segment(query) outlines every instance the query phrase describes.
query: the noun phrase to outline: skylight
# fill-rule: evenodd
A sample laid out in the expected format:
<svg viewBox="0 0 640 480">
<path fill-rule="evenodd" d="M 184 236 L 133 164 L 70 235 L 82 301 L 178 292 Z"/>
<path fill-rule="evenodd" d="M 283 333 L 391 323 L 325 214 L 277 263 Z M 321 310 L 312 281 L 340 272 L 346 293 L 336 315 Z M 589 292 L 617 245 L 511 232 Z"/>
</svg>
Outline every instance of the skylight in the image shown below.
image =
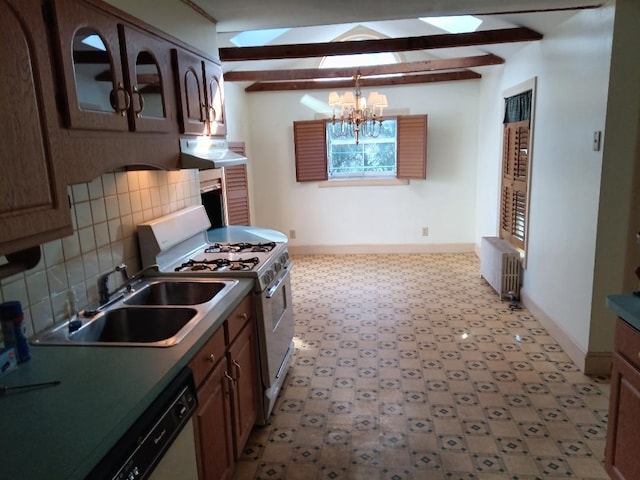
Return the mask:
<svg viewBox="0 0 640 480">
<path fill-rule="evenodd" d="M 460 16 L 426 17 L 420 17 L 421 21 L 428 23 L 450 33 L 467 33 L 475 31 L 483 21 L 476 17 L 469 15 L 462 15 Z"/>
<path fill-rule="evenodd" d="M 82 39 L 81 42 L 98 50 L 105 51 L 106 51 L 106 48 L 99 35 L 95 34 L 91 34 Z"/>
<path fill-rule="evenodd" d="M 340 55 L 324 57 L 320 65 L 320 68 L 342 68 L 363 66 L 384 65 L 398 63 L 397 56 L 390 52 L 381 52 L 379 53 L 372 53 L 348 55 Z"/>
<path fill-rule="evenodd" d="M 257 30 L 241 32 L 229 40 L 239 47 L 263 46 L 289 30 L 289 28 L 276 28 L 278 29 Z"/>
</svg>

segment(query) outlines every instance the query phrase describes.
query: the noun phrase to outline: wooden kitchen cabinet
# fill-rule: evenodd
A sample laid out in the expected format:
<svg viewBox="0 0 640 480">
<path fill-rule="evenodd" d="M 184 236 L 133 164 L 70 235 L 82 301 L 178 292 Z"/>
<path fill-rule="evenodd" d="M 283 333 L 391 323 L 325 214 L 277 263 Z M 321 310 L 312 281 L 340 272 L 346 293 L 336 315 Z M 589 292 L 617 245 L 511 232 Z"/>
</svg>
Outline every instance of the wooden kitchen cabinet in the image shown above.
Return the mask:
<svg viewBox="0 0 640 480">
<path fill-rule="evenodd" d="M 605 468 L 613 480 L 634 480 L 640 478 L 640 458 L 637 453 L 637 448 L 640 443 L 640 332 L 619 318 L 616 325 L 614 353 L 610 389 L 610 403 L 605 454 Z"/>
<path fill-rule="evenodd" d="M 31 247 L 73 233 L 67 193 L 65 173 L 58 134 L 54 82 L 49 57 L 46 26 L 39 1 L 13 0 L 0 0 L 0 64 L 2 68 L 2 80 L 0 84 L 0 107 L 3 117 L 0 135 L 0 255 L 4 255 Z"/>
<path fill-rule="evenodd" d="M 54 13 L 56 21 L 58 50 L 63 76 L 65 99 L 65 119 L 68 127 L 78 129 L 153 132 L 174 132 L 173 81 L 171 70 L 170 47 L 168 43 L 87 3 L 76 0 L 56 0 Z"/>
<path fill-rule="evenodd" d="M 230 389 L 227 371 L 228 367 L 227 361 L 225 357 L 218 361 L 210 375 L 198 390 L 198 408 L 194 416 L 194 428 L 196 443 L 199 477 L 200 480 L 225 480 L 231 478 L 234 465 L 234 448 L 231 416 Z"/>
<path fill-rule="evenodd" d="M 226 124 L 224 106 L 224 95 L 222 83 L 222 69 L 218 64 L 181 49 L 173 49 L 174 71 L 176 75 L 178 102 L 178 118 L 180 126 L 180 132 L 186 134 L 221 136 L 226 135 Z"/>
<path fill-rule="evenodd" d="M 199 407 L 195 415 L 194 427 L 199 468 L 200 480 L 218 480 L 230 478 L 233 472 L 235 461 L 239 458 L 257 417 L 259 382 L 256 352 L 257 347 L 253 311 L 253 300 L 249 293 L 227 318 L 224 323 L 211 337 L 189 363 L 193 373 L 198 392 Z"/>
<path fill-rule="evenodd" d="M 61 131 L 61 150 L 65 160 L 67 182 L 71 184 L 88 182 L 106 172 L 127 168 L 141 169 L 158 168 L 168 170 L 180 168 L 178 126 L 175 116 L 176 106 L 174 78 L 171 69 L 171 49 L 174 45 L 161 36 L 153 29 L 102 2 L 95 0 L 50 0 L 50 20 L 57 61 L 60 87 L 59 106 L 64 127 Z"/>
<path fill-rule="evenodd" d="M 235 460 L 239 459 L 257 418 L 258 398 L 257 387 L 258 383 L 256 355 L 256 343 L 254 322 L 248 320 L 242 330 L 229 349 L 229 369 L 233 378 L 232 403 L 234 426 L 234 444 Z"/>
</svg>

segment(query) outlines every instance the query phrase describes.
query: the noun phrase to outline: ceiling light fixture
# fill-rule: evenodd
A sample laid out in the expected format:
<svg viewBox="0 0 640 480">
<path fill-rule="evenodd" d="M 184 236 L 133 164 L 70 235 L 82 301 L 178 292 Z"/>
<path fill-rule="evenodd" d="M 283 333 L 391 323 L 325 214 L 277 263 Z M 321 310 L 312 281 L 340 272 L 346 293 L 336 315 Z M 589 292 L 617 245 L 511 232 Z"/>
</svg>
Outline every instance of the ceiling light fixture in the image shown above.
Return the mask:
<svg viewBox="0 0 640 480">
<path fill-rule="evenodd" d="M 388 106 L 386 95 L 371 91 L 367 99 L 361 96 L 360 81 L 361 76 L 359 71 L 353 78 L 355 82 L 354 92 L 346 92 L 341 95 L 334 91 L 329 94 L 329 104 L 333 110 L 332 123 L 333 127 L 332 131 L 334 136 L 343 137 L 348 134 L 354 138 L 357 145 L 361 136 L 373 138 L 379 135 L 383 119 L 383 109 Z M 338 119 L 336 115 L 338 109 L 340 110 Z"/>
</svg>

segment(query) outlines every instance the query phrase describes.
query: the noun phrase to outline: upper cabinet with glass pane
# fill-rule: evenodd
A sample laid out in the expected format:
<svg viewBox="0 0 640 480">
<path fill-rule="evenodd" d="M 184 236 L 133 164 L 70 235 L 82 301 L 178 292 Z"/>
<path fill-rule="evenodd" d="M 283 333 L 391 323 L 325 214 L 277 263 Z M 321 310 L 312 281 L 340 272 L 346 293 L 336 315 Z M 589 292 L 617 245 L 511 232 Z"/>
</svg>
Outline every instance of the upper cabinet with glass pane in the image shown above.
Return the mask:
<svg viewBox="0 0 640 480">
<path fill-rule="evenodd" d="M 118 131 L 171 132 L 178 128 L 174 123 L 174 102 L 169 45 L 161 39 L 152 36 L 130 25 L 125 25 L 106 13 L 76 0 L 55 0 L 55 11 L 58 39 L 59 54 L 62 64 L 66 102 L 65 119 L 69 128 Z"/>
<path fill-rule="evenodd" d="M 178 84 L 178 117 L 181 133 L 200 135 L 226 136 L 226 129 L 222 75 L 222 70 L 219 65 L 181 49 L 174 49 L 174 55 L 175 71 Z"/>
</svg>

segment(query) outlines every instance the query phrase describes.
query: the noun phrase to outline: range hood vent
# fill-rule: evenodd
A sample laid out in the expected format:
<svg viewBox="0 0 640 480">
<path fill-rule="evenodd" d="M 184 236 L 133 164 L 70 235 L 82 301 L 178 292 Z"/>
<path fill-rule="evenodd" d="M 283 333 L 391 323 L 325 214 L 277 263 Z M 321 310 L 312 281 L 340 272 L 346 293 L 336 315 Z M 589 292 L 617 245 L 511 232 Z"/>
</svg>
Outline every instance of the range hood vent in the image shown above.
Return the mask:
<svg viewBox="0 0 640 480">
<path fill-rule="evenodd" d="M 219 168 L 237 165 L 247 164 L 247 157 L 234 152 L 229 149 L 227 141 L 222 139 L 213 139 L 209 137 L 199 137 L 195 138 L 180 138 L 181 164 L 182 168 L 197 168 L 201 170 Z"/>
</svg>

